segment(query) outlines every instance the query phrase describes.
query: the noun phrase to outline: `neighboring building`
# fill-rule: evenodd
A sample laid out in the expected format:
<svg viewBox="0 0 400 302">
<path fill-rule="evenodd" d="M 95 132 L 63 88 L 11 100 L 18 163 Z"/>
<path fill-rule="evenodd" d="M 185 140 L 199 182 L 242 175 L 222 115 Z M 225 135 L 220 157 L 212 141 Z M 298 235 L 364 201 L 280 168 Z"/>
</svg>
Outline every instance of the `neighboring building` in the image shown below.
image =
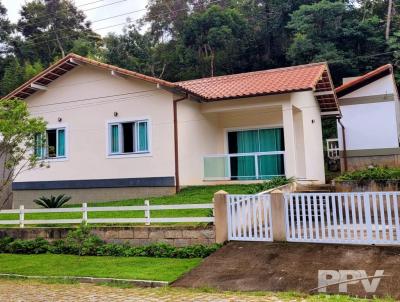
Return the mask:
<svg viewBox="0 0 400 302">
<path fill-rule="evenodd" d="M 5 97 L 17 97 L 26 100 L 32 116 L 42 116 L 48 123 L 47 146 L 36 146 L 35 153 L 49 164 L 51 168 L 38 168 L 21 174 L 13 184 L 14 196 L 14 206 L 21 204 L 32 205 L 31 200 L 41 195 L 65 193 L 72 196 L 74 202 L 117 200 L 135 197 L 173 194 L 176 188 L 183 186 L 254 181 L 266 179 L 279 175 L 320 183 L 325 182 L 321 121 L 321 115 L 338 114 L 338 106 L 326 64 L 320 63 L 248 73 L 173 83 L 154 78 L 78 56 L 71 53 Z"/>
<path fill-rule="evenodd" d="M 345 141 L 343 139 L 343 130 L 341 125 L 337 123 L 338 133 L 339 148 L 341 151 L 341 162 L 342 170 L 344 170 L 346 162 L 348 170 L 353 170 L 367 167 L 371 165 L 376 166 L 400 166 L 400 150 L 399 146 L 400 130 L 399 98 L 393 74 L 393 67 L 390 65 L 385 65 L 362 76 L 349 79 L 344 79 L 344 84 L 335 90 L 338 97 L 342 115 L 341 122 L 344 127 Z M 342 156 L 346 155 L 346 159 Z"/>
</svg>

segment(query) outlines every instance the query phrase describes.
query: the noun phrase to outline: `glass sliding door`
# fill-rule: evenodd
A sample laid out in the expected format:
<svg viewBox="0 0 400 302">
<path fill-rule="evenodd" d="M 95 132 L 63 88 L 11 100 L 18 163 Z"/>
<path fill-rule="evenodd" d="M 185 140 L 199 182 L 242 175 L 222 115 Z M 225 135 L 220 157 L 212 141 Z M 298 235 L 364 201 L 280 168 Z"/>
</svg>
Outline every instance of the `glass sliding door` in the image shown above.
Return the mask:
<svg viewBox="0 0 400 302">
<path fill-rule="evenodd" d="M 284 151 L 283 132 L 283 128 L 276 128 L 274 129 L 258 129 L 234 131 L 228 132 L 228 146 L 230 157 L 231 178 L 235 180 L 269 179 L 270 178 L 279 175 L 284 175 L 284 169 L 283 154 L 264 154 L 264 152 Z"/>
<path fill-rule="evenodd" d="M 259 176 L 262 179 L 267 179 L 279 175 L 284 175 L 283 154 L 278 154 L 274 155 L 262 155 L 258 156 L 258 160 Z M 275 129 L 260 129 L 259 132 L 260 152 L 284 151 L 283 128 L 277 128 Z"/>
</svg>

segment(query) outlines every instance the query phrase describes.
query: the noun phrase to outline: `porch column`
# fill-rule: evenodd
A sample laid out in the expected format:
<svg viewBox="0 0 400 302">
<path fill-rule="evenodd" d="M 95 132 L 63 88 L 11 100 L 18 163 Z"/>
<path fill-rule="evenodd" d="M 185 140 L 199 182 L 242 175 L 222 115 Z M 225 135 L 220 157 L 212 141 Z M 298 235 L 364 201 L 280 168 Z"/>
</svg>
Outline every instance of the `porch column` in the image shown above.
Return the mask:
<svg viewBox="0 0 400 302">
<path fill-rule="evenodd" d="M 296 155 L 295 134 L 293 112 L 293 106 L 289 102 L 282 105 L 283 115 L 283 122 L 285 150 L 285 154 L 284 158 L 285 162 L 285 176 L 288 178 L 297 176 L 296 171 Z"/>
</svg>

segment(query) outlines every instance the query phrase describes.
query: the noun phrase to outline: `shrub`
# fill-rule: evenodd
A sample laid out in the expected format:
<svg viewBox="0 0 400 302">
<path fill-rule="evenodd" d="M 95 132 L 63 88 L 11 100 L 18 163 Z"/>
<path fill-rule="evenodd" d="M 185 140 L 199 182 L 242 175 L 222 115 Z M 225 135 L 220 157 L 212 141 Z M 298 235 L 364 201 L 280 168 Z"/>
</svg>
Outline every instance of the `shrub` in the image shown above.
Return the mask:
<svg viewBox="0 0 400 302">
<path fill-rule="evenodd" d="M 71 197 L 63 194 L 56 196 L 51 195 L 49 198 L 44 196 L 41 197 L 37 199 L 33 200 L 36 204 L 44 208 L 59 208 L 61 207 L 71 199 Z"/>
<path fill-rule="evenodd" d="M 250 194 L 254 194 L 258 193 L 271 189 L 284 185 L 285 185 L 294 181 L 292 178 L 288 179 L 284 177 L 275 177 L 268 181 L 265 181 L 262 183 L 255 184 L 251 189 L 249 189 L 247 193 Z"/>
<path fill-rule="evenodd" d="M 6 252 L 18 254 L 42 254 L 48 252 L 49 248 L 49 242 L 42 238 L 37 238 L 33 240 L 18 240 L 12 241 L 8 244 L 6 248 Z"/>
<path fill-rule="evenodd" d="M 10 237 L 2 237 L 4 238 L 0 238 L 0 253 L 4 253 L 8 252 L 8 247 L 10 243 L 14 241 L 14 239 Z"/>
<path fill-rule="evenodd" d="M 96 255 L 97 248 L 104 244 L 104 243 L 99 237 L 92 234 L 88 226 L 82 224 L 81 227 L 73 231 L 70 231 L 66 239 L 66 249 L 71 253 L 81 255 L 81 256 L 86 255 Z"/>
<path fill-rule="evenodd" d="M 400 168 L 392 168 L 372 167 L 374 168 L 369 168 L 345 173 L 334 179 L 340 181 L 360 181 L 383 180 L 400 180 Z"/>
<path fill-rule="evenodd" d="M 41 237 L 34 240 L 15 240 L 9 237 L 0 238 L 0 253 L 31 254 L 51 253 L 54 254 L 68 254 L 84 256 L 103 256 L 126 257 L 145 257 L 168 258 L 205 258 L 222 246 L 219 244 L 214 244 L 210 246 L 200 245 L 196 245 L 185 247 L 175 247 L 165 243 L 158 243 L 145 246 L 136 247 L 132 247 L 128 245 L 120 244 L 106 244 L 98 237 L 90 233 L 90 228 L 82 224 L 81 227 L 75 230 L 69 232 L 65 240 L 57 240 L 50 243 Z"/>
</svg>

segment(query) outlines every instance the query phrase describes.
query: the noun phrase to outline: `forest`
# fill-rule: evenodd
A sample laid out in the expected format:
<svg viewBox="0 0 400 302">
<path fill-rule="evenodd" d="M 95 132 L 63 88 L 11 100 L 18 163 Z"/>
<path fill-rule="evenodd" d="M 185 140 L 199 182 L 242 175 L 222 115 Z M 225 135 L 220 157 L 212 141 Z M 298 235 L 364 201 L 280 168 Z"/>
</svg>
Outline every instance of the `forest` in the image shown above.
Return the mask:
<svg viewBox="0 0 400 302">
<path fill-rule="evenodd" d="M 400 64 L 400 15 L 397 11 L 400 4 L 393 0 L 314 1 L 308 0 L 149 0 L 143 17 L 139 19 L 127 19 L 123 32 L 119 34 L 111 33 L 103 37 L 95 32 L 93 23 L 87 20 L 85 13 L 70 0 L 38 0 L 28 1 L 22 6 L 17 23 L 9 22 L 6 8 L 0 1 L 0 96 L 6 94 L 57 60 L 71 52 L 142 73 L 171 81 L 177 81 L 273 68 L 322 61 L 328 62 L 335 85 L 339 85 L 343 77 L 359 75 L 389 62 L 396 67 Z M 396 78 L 400 83 L 400 72 L 396 69 Z"/>
</svg>

